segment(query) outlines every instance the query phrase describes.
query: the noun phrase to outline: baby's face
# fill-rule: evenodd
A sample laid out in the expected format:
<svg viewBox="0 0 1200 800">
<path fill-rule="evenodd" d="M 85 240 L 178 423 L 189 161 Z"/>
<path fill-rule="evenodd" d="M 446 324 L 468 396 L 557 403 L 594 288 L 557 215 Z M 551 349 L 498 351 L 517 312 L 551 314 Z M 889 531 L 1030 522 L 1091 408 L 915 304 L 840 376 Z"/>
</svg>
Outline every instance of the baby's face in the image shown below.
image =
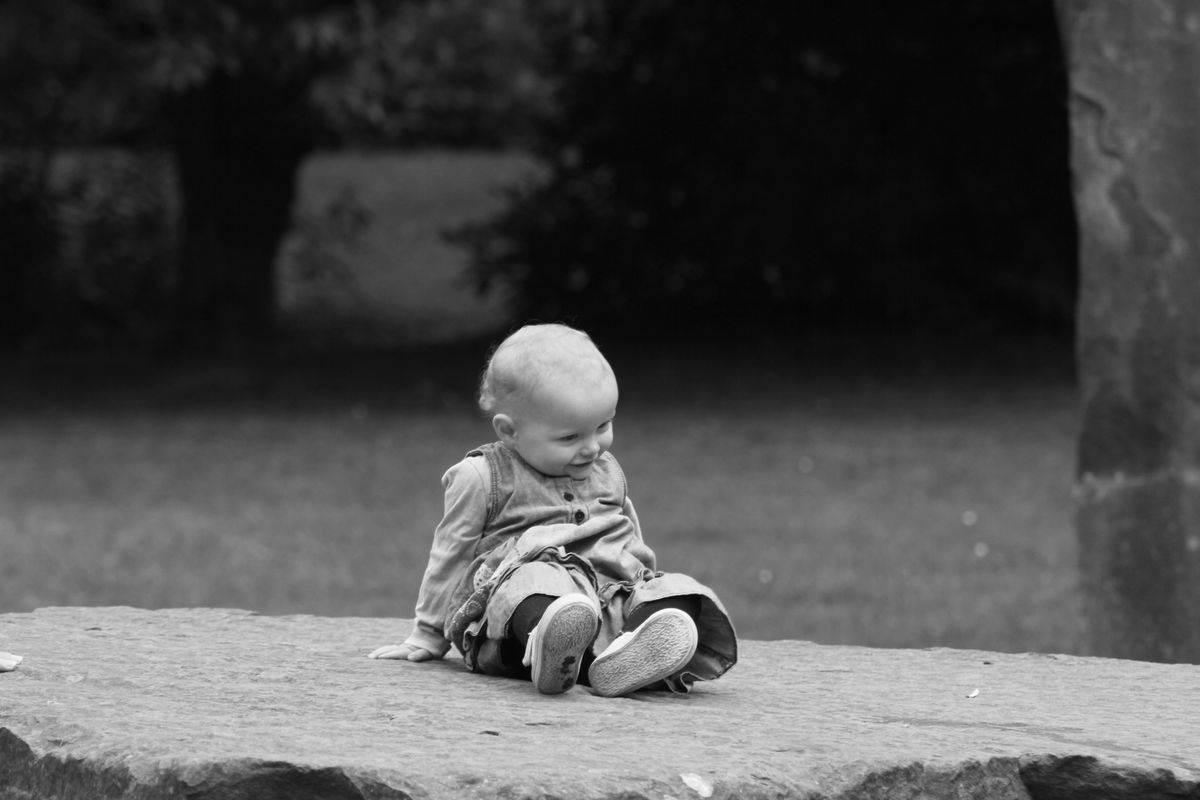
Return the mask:
<svg viewBox="0 0 1200 800">
<path fill-rule="evenodd" d="M 594 383 L 575 386 L 548 386 L 540 388 L 513 414 L 514 432 L 510 443 L 526 462 L 542 473 L 552 476 L 567 476 L 576 480 L 586 479 L 592 472 L 596 460 L 611 447 L 613 440 L 613 424 L 618 396 L 616 380 L 609 376 Z"/>
</svg>

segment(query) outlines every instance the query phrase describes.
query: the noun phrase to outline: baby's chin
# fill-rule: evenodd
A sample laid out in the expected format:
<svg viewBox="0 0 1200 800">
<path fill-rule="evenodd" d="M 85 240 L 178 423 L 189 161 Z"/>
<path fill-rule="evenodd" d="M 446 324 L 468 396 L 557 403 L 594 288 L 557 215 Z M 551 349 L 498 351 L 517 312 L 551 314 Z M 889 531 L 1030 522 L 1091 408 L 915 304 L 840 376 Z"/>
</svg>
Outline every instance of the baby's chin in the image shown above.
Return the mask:
<svg viewBox="0 0 1200 800">
<path fill-rule="evenodd" d="M 580 466 L 569 465 L 565 467 L 565 476 L 577 480 L 583 480 L 590 476 L 594 469 L 595 461 L 588 464 Z"/>
</svg>

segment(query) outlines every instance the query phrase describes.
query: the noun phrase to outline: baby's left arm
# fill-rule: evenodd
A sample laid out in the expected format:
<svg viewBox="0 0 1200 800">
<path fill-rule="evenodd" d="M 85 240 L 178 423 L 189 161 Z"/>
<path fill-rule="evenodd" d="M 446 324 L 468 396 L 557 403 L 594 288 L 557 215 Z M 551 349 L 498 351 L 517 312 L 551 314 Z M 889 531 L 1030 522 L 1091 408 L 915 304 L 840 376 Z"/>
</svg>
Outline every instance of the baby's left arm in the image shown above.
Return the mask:
<svg viewBox="0 0 1200 800">
<path fill-rule="evenodd" d="M 479 460 L 467 458 L 452 467 L 443 475 L 444 501 L 444 516 L 435 531 L 428 561 L 419 591 L 413 629 L 403 643 L 378 647 L 368 657 L 416 661 L 443 658 L 451 647 L 442 628 L 452 594 L 466 572 L 484 525 L 487 509 L 487 483 L 480 471 Z"/>
</svg>

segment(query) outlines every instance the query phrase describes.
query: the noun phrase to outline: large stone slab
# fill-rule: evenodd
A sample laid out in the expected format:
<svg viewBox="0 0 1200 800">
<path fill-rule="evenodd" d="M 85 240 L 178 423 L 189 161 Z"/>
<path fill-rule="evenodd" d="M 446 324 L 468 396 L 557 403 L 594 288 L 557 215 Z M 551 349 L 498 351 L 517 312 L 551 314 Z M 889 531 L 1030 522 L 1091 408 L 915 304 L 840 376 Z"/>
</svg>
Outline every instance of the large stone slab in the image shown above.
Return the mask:
<svg viewBox="0 0 1200 800">
<path fill-rule="evenodd" d="M 25 657 L 14 671 L 0 674 L 0 799 L 53 798 L 469 798 L 920 798 L 1200 798 L 1200 666 L 949 650 L 892 650 L 822 646 L 798 641 L 742 642 L 742 662 L 726 676 L 685 696 L 649 692 L 622 699 L 601 699 L 579 686 L 563 696 L 539 697 L 528 683 L 470 675 L 457 660 L 426 664 L 369 660 L 365 653 L 406 634 L 408 621 L 370 618 L 266 617 L 242 611 L 205 609 L 148 611 L 126 608 L 58 608 L 0 616 L 0 648 Z"/>
</svg>

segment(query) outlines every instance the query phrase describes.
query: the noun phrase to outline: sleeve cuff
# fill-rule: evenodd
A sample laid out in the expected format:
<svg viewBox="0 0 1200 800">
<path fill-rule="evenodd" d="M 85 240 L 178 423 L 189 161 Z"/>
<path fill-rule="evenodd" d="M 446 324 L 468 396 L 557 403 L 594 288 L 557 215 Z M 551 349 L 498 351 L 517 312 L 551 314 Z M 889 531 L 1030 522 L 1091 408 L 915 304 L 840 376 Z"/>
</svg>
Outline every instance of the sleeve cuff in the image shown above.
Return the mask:
<svg viewBox="0 0 1200 800">
<path fill-rule="evenodd" d="M 438 634 L 415 626 L 412 632 L 405 641 L 404 644 L 422 649 L 430 653 L 437 658 L 443 658 L 451 648 L 450 642 Z"/>
</svg>

